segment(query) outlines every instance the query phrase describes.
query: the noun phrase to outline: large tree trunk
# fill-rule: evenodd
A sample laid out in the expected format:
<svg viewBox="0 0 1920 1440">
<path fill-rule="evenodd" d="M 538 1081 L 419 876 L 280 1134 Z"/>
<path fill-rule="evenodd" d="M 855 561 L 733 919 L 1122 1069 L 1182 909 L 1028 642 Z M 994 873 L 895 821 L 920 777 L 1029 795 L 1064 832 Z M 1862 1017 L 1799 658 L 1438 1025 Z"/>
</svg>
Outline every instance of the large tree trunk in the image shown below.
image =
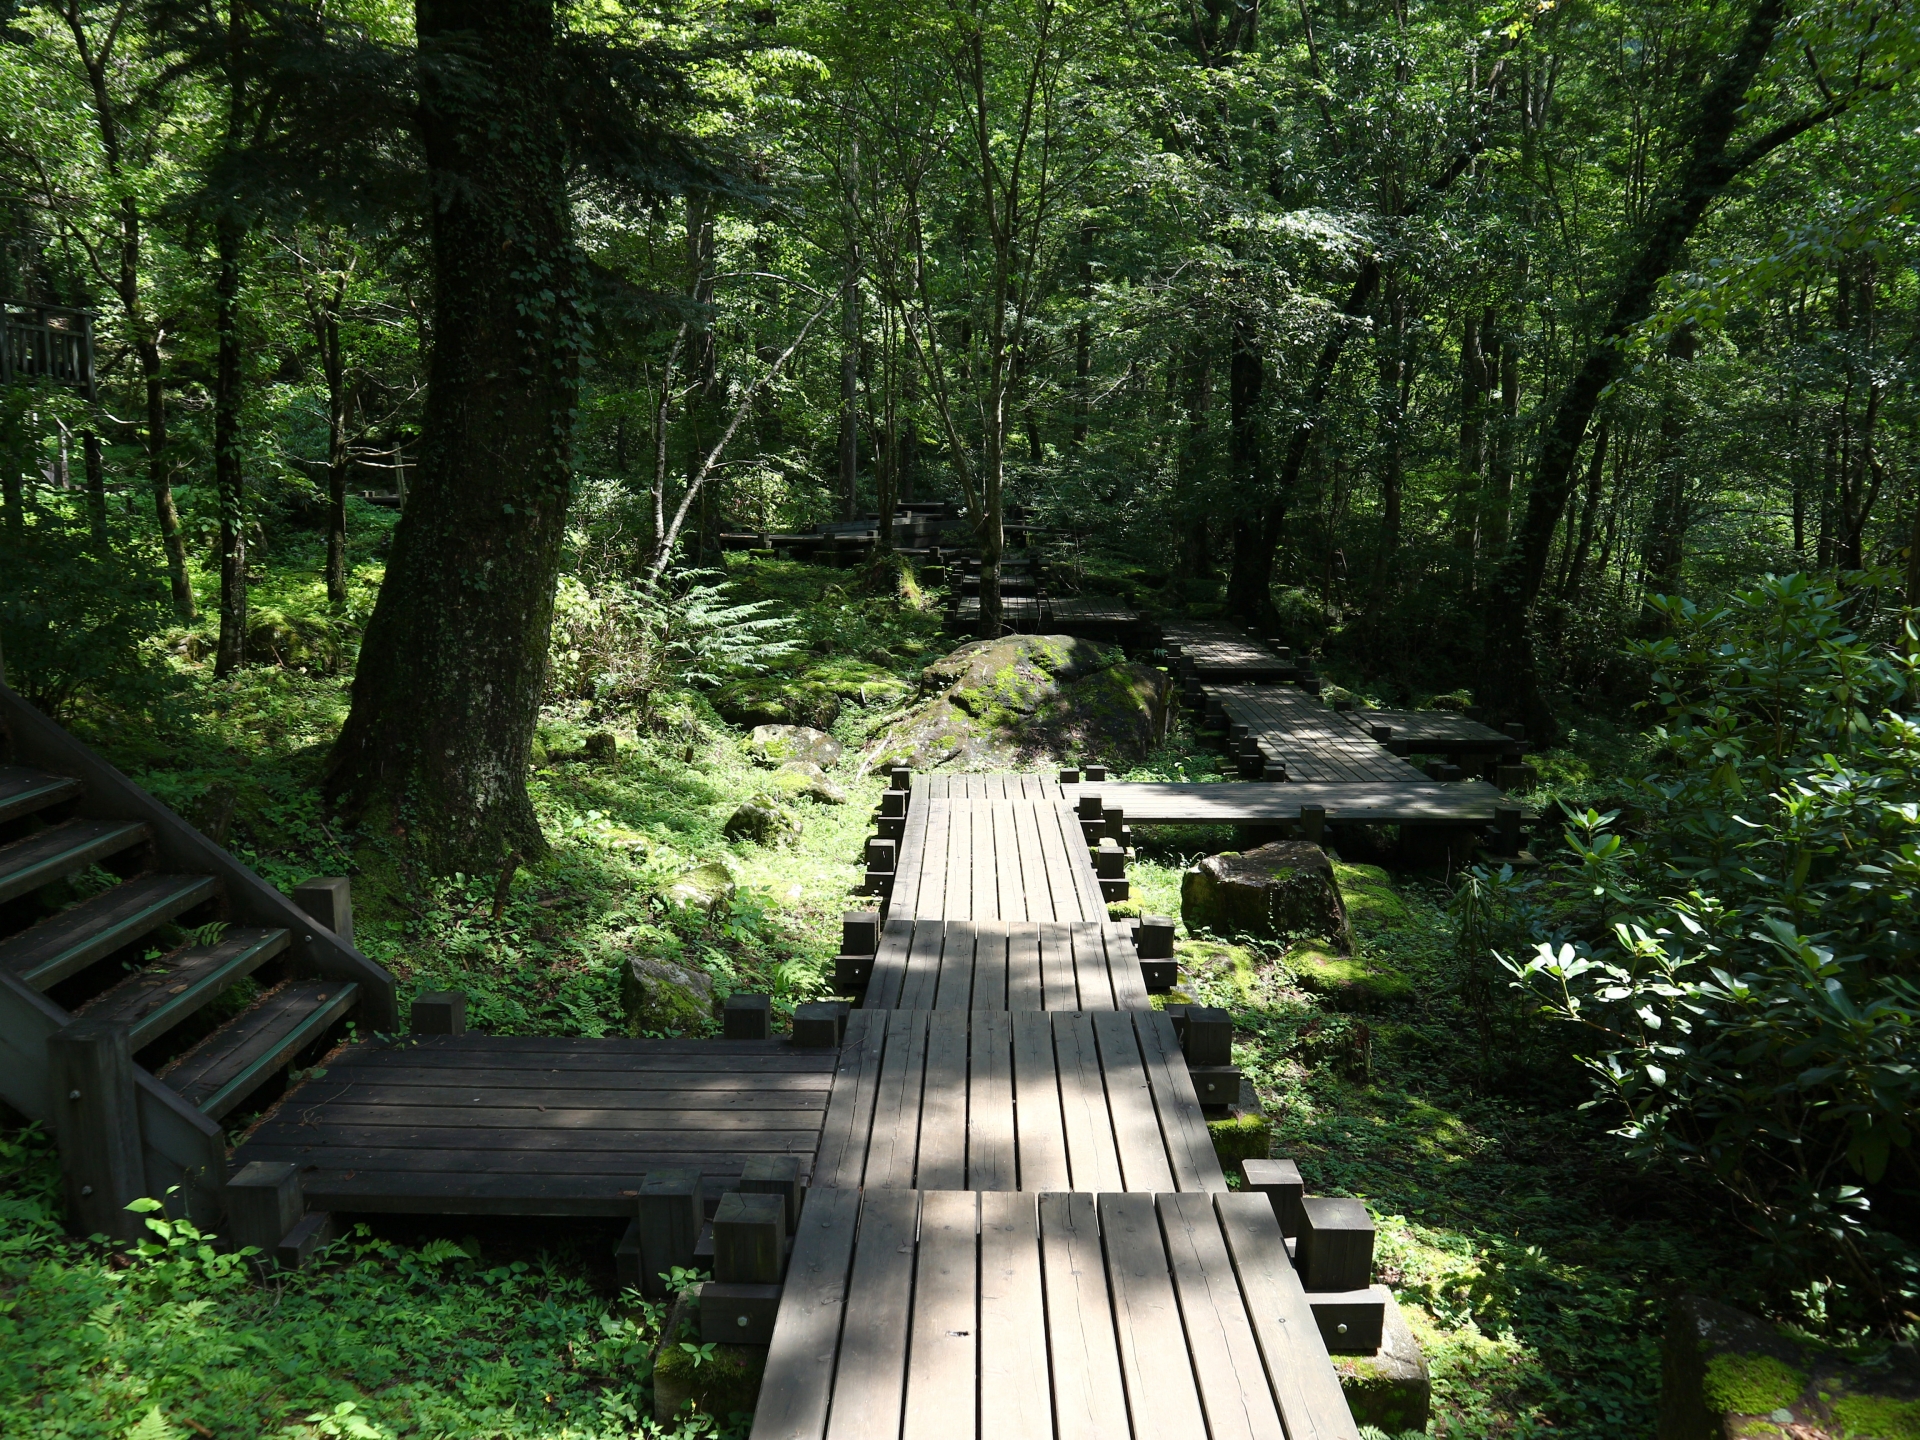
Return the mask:
<svg viewBox="0 0 1920 1440">
<path fill-rule="evenodd" d="M 220 521 L 220 571 L 219 622 L 215 674 L 225 676 L 244 663 L 248 618 L 245 479 L 241 453 L 242 356 L 239 329 L 240 266 L 243 238 L 237 221 L 224 215 L 216 223 L 218 266 L 215 285 L 217 346 L 214 404 L 214 462 Z"/>
<path fill-rule="evenodd" d="M 1774 41 L 1785 12 L 1785 0 L 1757 0 L 1738 44 L 1701 95 L 1687 133 L 1687 158 L 1673 187 L 1659 202 L 1612 294 L 1608 318 L 1551 413 L 1521 527 L 1490 587 L 1479 694 L 1501 712 L 1521 717 L 1535 733 L 1551 734 L 1555 724 L 1543 698 L 1531 627 L 1533 606 L 1542 588 L 1553 539 L 1571 492 L 1580 447 L 1601 395 L 1618 374 L 1627 354 L 1626 336 L 1652 313 L 1658 284 L 1676 263 L 1703 214 L 1741 170 L 1831 112 L 1811 112 L 1736 152 L 1731 145 L 1749 90 Z"/>
<path fill-rule="evenodd" d="M 471 63 L 458 84 L 440 84 L 432 64 L 423 67 L 419 131 L 441 203 L 433 209 L 434 337 L 419 463 L 355 675 L 352 711 L 332 757 L 326 789 L 343 811 L 406 833 L 436 870 L 491 873 L 511 850 L 533 857 L 547 851 L 526 788 L 569 496 L 572 429 L 583 324 L 567 197 L 554 58 L 554 0 L 418 0 L 417 29 L 426 55 L 460 53 Z"/>
</svg>

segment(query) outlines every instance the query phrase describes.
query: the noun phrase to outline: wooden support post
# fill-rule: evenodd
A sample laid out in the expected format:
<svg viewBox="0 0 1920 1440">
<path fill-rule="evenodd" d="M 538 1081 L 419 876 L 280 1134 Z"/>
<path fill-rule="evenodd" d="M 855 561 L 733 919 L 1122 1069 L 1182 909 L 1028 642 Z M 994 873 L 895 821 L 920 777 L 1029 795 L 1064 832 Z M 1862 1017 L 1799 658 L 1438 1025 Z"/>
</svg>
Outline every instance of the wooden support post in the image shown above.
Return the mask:
<svg viewBox="0 0 1920 1440">
<path fill-rule="evenodd" d="M 740 993 L 729 996 L 723 1004 L 723 1037 L 730 1040 L 765 1040 L 771 1037 L 771 1003 L 768 995 Z"/>
<path fill-rule="evenodd" d="M 1242 1073 L 1237 1067 L 1229 1066 L 1189 1066 L 1189 1074 L 1204 1114 L 1214 1117 L 1224 1116 L 1239 1101 Z"/>
<path fill-rule="evenodd" d="M 890 789 L 906 792 L 911 791 L 911 770 L 905 766 L 891 766 L 888 771 L 888 780 Z"/>
<path fill-rule="evenodd" d="M 315 877 L 300 883 L 293 892 L 293 900 L 300 909 L 348 945 L 354 944 L 354 928 L 350 880 L 346 877 Z"/>
<path fill-rule="evenodd" d="M 1523 811 L 1517 806 L 1497 806 L 1494 811 L 1496 828 L 1500 838 L 1500 854 L 1513 857 L 1520 852 Z"/>
<path fill-rule="evenodd" d="M 875 911 L 850 911 L 843 913 L 843 938 L 841 953 L 851 956 L 871 956 L 877 952 L 879 928 L 879 917 Z"/>
<path fill-rule="evenodd" d="M 871 873 L 881 873 L 892 874 L 896 868 L 898 842 L 881 836 L 873 836 L 867 840 L 865 852 L 866 869 Z"/>
<path fill-rule="evenodd" d="M 746 1160 L 739 1189 L 744 1193 L 777 1195 L 783 1200 L 787 1235 L 793 1234 L 797 1228 L 803 1193 L 800 1177 L 801 1160 L 798 1155 L 755 1155 Z"/>
<path fill-rule="evenodd" d="M 764 1346 L 770 1342 L 784 1287 L 778 1284 L 752 1285 L 712 1281 L 699 1288 L 701 1341 Z"/>
<path fill-rule="evenodd" d="M 1325 832 L 1326 820 L 1326 812 L 1324 806 L 1301 806 L 1299 824 L 1302 837 L 1309 842 L 1317 844 L 1321 843 Z"/>
<path fill-rule="evenodd" d="M 1166 993 L 1172 989 L 1177 980 L 1177 966 L 1174 957 L 1175 935 L 1174 921 L 1170 917 L 1144 916 L 1135 931 L 1135 941 L 1146 989 L 1151 993 Z"/>
<path fill-rule="evenodd" d="M 890 789 L 882 794 L 880 802 L 880 814 L 884 817 L 904 817 L 907 812 L 907 804 L 910 792 L 904 789 Z"/>
<path fill-rule="evenodd" d="M 333 1217 L 330 1212 L 316 1211 L 307 1214 L 281 1238 L 272 1251 L 273 1257 L 281 1269 L 300 1270 L 321 1250 L 331 1243 L 334 1237 Z"/>
<path fill-rule="evenodd" d="M 1246 1189 L 1267 1195 L 1270 1201 L 1284 1237 L 1291 1238 L 1299 1234 L 1301 1220 L 1301 1203 L 1304 1196 L 1304 1185 L 1296 1162 L 1290 1159 L 1249 1159 L 1241 1160 L 1242 1174 Z"/>
<path fill-rule="evenodd" d="M 272 1258 L 283 1239 L 298 1226 L 305 1212 L 305 1200 L 297 1166 L 291 1163 L 255 1161 L 242 1168 L 223 1188 L 231 1236 L 241 1245 L 254 1247 Z"/>
<path fill-rule="evenodd" d="M 1310 1307 L 1322 1339 L 1331 1354 L 1372 1355 L 1380 1349 L 1384 1333 L 1385 1308 L 1391 1294 L 1382 1285 L 1348 1292 L 1314 1293 L 1309 1296 Z"/>
<path fill-rule="evenodd" d="M 1390 745 L 1394 735 L 1393 727 L 1386 725 L 1375 724 L 1369 726 L 1369 735 L 1371 739 L 1382 745 Z"/>
<path fill-rule="evenodd" d="M 1525 725 L 1520 722 L 1507 722 L 1502 727 L 1503 733 L 1517 741 L 1525 741 Z"/>
<path fill-rule="evenodd" d="M 146 1236 L 144 1217 L 125 1208 L 145 1194 L 144 1156 L 127 1028 L 83 1019 L 54 1032 L 46 1040 L 53 1119 L 68 1210 L 75 1231 L 131 1242 Z"/>
<path fill-rule="evenodd" d="M 1119 806 L 1111 806 L 1103 808 L 1103 820 L 1106 836 L 1125 846 L 1127 829 L 1124 808 Z"/>
<path fill-rule="evenodd" d="M 639 1244 L 642 1292 L 656 1299 L 668 1294 L 663 1275 L 675 1267 L 691 1268 L 704 1220 L 703 1179 L 698 1168 L 675 1168 L 648 1172 L 643 1178 L 638 1199 Z"/>
<path fill-rule="evenodd" d="M 1349 699 L 1335 699 L 1333 707 L 1336 713 L 1349 713 L 1355 711 L 1357 707 L 1355 702 Z"/>
<path fill-rule="evenodd" d="M 830 1001 L 805 1002 L 795 1008 L 792 1034 L 792 1045 L 803 1048 L 832 1048 L 840 1043 L 839 1005 Z M 840 961 L 856 957 L 836 957 L 836 972 Z M 836 989 L 840 977 L 836 974 Z"/>
<path fill-rule="evenodd" d="M 1363 1203 L 1353 1199 L 1308 1196 L 1301 1201 L 1301 1219 L 1298 1260 L 1303 1286 L 1308 1291 L 1362 1291 L 1371 1284 L 1375 1226 Z"/>
<path fill-rule="evenodd" d="M 1103 783 L 1108 779 L 1107 767 L 1103 765 L 1089 764 L 1083 767 L 1087 783 Z"/>
<path fill-rule="evenodd" d="M 834 989 L 841 994 L 860 994 L 870 982 L 875 959 L 874 954 L 854 955 L 842 953 L 834 958 Z"/>
<path fill-rule="evenodd" d="M 723 1195 L 713 1221 L 714 1278 L 723 1284 L 777 1284 L 781 1281 L 786 1239 L 786 1202 L 780 1194 L 734 1191 Z"/>
<path fill-rule="evenodd" d="M 465 1035 L 468 998 L 464 991 L 451 990 L 422 992 L 412 1003 L 409 1014 L 410 1033 L 425 1035 Z"/>
<path fill-rule="evenodd" d="M 1116 841 L 1110 838 L 1102 838 L 1094 855 L 1094 865 L 1096 877 L 1102 880 L 1122 879 L 1125 875 L 1125 853 Z"/>
<path fill-rule="evenodd" d="M 1058 770 L 1058 781 L 1063 785 L 1079 784 L 1081 779 L 1081 771 L 1076 768 L 1068 767 Z"/>
<path fill-rule="evenodd" d="M 1214 1007 L 1188 1006 L 1182 1037 L 1183 1050 L 1190 1067 L 1218 1067 L 1231 1065 L 1232 1019 L 1226 1010 Z"/>
</svg>

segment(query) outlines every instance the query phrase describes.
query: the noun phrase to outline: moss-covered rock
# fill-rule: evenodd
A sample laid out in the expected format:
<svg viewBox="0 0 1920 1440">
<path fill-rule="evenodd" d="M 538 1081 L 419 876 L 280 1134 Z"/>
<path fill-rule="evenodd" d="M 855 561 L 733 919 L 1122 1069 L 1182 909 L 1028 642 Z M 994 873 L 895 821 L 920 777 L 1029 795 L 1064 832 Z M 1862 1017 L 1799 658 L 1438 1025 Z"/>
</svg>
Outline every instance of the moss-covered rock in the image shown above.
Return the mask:
<svg viewBox="0 0 1920 1440">
<path fill-rule="evenodd" d="M 710 919 L 722 913 L 730 906 L 736 892 L 735 878 L 725 865 L 717 861 L 709 861 L 691 869 L 678 877 L 660 893 L 660 899 L 669 909 L 698 912 L 701 916 Z"/>
<path fill-rule="evenodd" d="M 1304 841 L 1281 841 L 1243 852 L 1229 852 L 1207 857 L 1186 872 L 1181 883 L 1182 919 L 1189 930 L 1207 930 L 1220 935 L 1329 936 L 1336 948 L 1345 949 L 1348 930 L 1346 915 L 1330 861 L 1321 847 Z"/>
<path fill-rule="evenodd" d="M 1214 1147 L 1223 1165 L 1230 1169 L 1242 1159 L 1266 1159 L 1271 1151 L 1272 1125 L 1264 1114 L 1246 1113 L 1240 1115 L 1207 1121 L 1207 1128 Z"/>
<path fill-rule="evenodd" d="M 1019 768 L 1083 756 L 1115 764 L 1137 761 L 1164 738 L 1173 685 L 1162 671 L 1120 660 L 1098 645 L 1074 637 L 1021 635 L 968 643 L 925 669 L 921 678 L 922 702 L 884 732 L 864 753 L 866 769 L 901 763 L 916 768 Z"/>
<path fill-rule="evenodd" d="M 808 799 L 827 804 L 846 804 L 851 797 L 848 791 L 827 776 L 821 766 L 808 761 L 792 760 L 780 765 L 770 777 L 776 794 L 786 798 Z"/>
<path fill-rule="evenodd" d="M 741 726 L 794 725 L 829 730 L 848 702 L 876 709 L 897 705 L 912 697 L 912 686 L 890 671 L 864 661 L 843 657 L 823 657 L 790 669 L 778 669 L 729 683 L 712 694 L 713 708 L 730 723 Z"/>
<path fill-rule="evenodd" d="M 655 956 L 636 954 L 626 957 L 621 970 L 621 1000 L 631 1031 L 636 1034 L 659 1033 L 677 1034 L 701 1028 L 712 1016 L 714 993 L 711 975 Z"/>
<path fill-rule="evenodd" d="M 767 1346 L 699 1343 L 697 1306 L 684 1296 L 673 1307 L 653 1364 L 654 1419 L 665 1426 L 701 1413 L 725 1424 L 733 1416 L 750 1416 L 755 1408 L 765 1369 Z"/>
<path fill-rule="evenodd" d="M 760 763 L 775 767 L 791 762 L 810 763 L 824 770 L 837 764 L 845 749 L 838 740 L 821 730 L 798 725 L 764 724 L 753 727 L 747 742 L 749 753 Z"/>
<path fill-rule="evenodd" d="M 1426 1431 L 1431 1400 L 1431 1376 L 1423 1353 L 1397 1303 L 1387 1295 L 1381 1348 L 1373 1356 L 1332 1356 L 1350 1412 L 1357 1425 L 1371 1426 L 1392 1436 Z"/>
<path fill-rule="evenodd" d="M 764 794 L 741 804 L 728 819 L 723 829 L 726 839 L 736 842 L 745 841 L 769 847 L 792 842 L 801 834 L 802 824 L 798 816 L 774 796 Z"/>
<path fill-rule="evenodd" d="M 1308 943 L 1289 952 L 1286 960 L 1302 989 L 1326 998 L 1340 1010 L 1370 1010 L 1391 1002 L 1411 998 L 1414 989 L 1406 977 L 1372 959 L 1331 953 L 1328 947 Z"/>
<path fill-rule="evenodd" d="M 1351 926 L 1357 935 L 1369 936 L 1404 926 L 1410 918 L 1404 902 L 1386 871 L 1379 866 L 1334 860 L 1333 869 Z"/>
</svg>

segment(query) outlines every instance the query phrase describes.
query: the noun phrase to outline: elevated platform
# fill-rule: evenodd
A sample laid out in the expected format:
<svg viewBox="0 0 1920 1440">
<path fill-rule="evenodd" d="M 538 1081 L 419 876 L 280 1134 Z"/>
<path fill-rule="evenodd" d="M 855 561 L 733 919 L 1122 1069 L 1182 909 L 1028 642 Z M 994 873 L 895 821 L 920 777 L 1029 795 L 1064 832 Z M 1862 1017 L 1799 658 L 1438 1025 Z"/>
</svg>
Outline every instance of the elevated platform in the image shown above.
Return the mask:
<svg viewBox="0 0 1920 1440">
<path fill-rule="evenodd" d="M 1384 727 L 1392 732 L 1385 745 L 1396 754 L 1469 755 L 1492 755 L 1511 756 L 1516 764 L 1524 747 L 1522 742 L 1465 715 L 1453 712 L 1370 709 L 1345 712 L 1340 715 L 1363 735 L 1370 735 L 1375 728 Z"/>
<path fill-rule="evenodd" d="M 1418 783 L 1427 777 L 1349 722 L 1349 716 L 1332 710 L 1308 694 L 1291 686 L 1234 684 L 1206 686 L 1207 701 L 1221 704 L 1230 723 L 1246 725 L 1268 768 L 1283 764 L 1289 781 L 1351 784 L 1375 782 Z"/>
<path fill-rule="evenodd" d="M 1069 807 L 1058 799 L 950 799 L 927 796 L 915 799 L 909 807 L 899 848 L 899 859 L 886 914 L 890 920 L 1063 922 L 1106 921 L 1107 910 L 1079 822 Z"/>
<path fill-rule="evenodd" d="M 1122 809 L 1128 825 L 1183 824 L 1262 824 L 1298 821 L 1302 807 L 1321 807 L 1331 822 L 1493 824 L 1496 810 L 1510 803 L 1494 785 L 1479 781 L 1437 782 L 1422 777 L 1417 781 L 1358 783 L 1278 783 L 1265 781 L 1206 783 L 1117 782 L 1062 787 L 1071 797 L 1083 789 L 1098 790 L 1107 805 Z"/>
<path fill-rule="evenodd" d="M 810 1170 L 834 1077 L 836 1051 L 798 1049 L 782 1041 L 592 1039 L 467 1035 L 425 1036 L 355 1046 L 287 1098 L 234 1153 L 234 1170 L 256 1160 L 297 1164 L 309 1205 L 325 1211 L 631 1217 L 644 1173 L 668 1167 L 699 1167 L 715 1189 L 736 1182 L 749 1157 L 798 1154 Z"/>
<path fill-rule="evenodd" d="M 863 1009 L 1082 1011 L 1149 1008 L 1138 956 L 1127 927 L 1108 922 L 1050 923 L 892 920 L 883 926 Z"/>
</svg>

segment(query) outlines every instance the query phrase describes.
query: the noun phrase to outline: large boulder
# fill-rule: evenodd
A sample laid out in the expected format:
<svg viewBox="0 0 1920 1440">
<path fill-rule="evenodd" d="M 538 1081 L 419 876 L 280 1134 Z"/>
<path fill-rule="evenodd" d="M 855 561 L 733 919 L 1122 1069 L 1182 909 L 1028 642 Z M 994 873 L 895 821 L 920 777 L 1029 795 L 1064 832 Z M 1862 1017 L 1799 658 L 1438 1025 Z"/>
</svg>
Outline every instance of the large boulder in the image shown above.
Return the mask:
<svg viewBox="0 0 1920 1440">
<path fill-rule="evenodd" d="M 1348 920 L 1330 860 L 1320 846 L 1305 841 L 1280 841 L 1243 852 L 1229 852 L 1207 857 L 1184 873 L 1182 887 L 1182 919 L 1189 930 L 1205 929 L 1219 935 L 1307 936 L 1324 937 L 1343 953 L 1350 949 Z"/>
<path fill-rule="evenodd" d="M 799 817 L 771 795 L 760 795 L 740 805 L 726 823 L 722 832 L 729 841 L 746 841 L 769 847 L 793 841 L 801 834 L 802 826 Z"/>
<path fill-rule="evenodd" d="M 847 803 L 851 797 L 847 790 L 827 776 L 820 765 L 805 760 L 790 760 L 779 766 L 771 777 L 775 790 L 784 797 L 811 799 L 821 803 L 838 805 Z"/>
<path fill-rule="evenodd" d="M 1020 768 L 1084 756 L 1114 765 L 1137 761 L 1165 738 L 1173 685 L 1163 671 L 1117 659 L 1103 647 L 1076 637 L 1017 635 L 969 643 L 925 668 L 920 684 L 924 699 L 874 741 L 863 755 L 867 770 L 901 763 L 919 771 L 944 766 L 962 769 Z"/>
<path fill-rule="evenodd" d="M 730 723 L 743 726 L 796 725 L 824 730 L 832 726 L 847 702 L 867 707 L 896 705 L 910 697 L 913 688 L 898 676 L 867 662 L 841 656 L 801 660 L 795 668 L 777 669 L 731 682 L 715 691 L 711 698 L 715 710 Z"/>
<path fill-rule="evenodd" d="M 708 973 L 651 956 L 636 954 L 626 957 L 621 974 L 622 1005 L 633 1033 L 676 1033 L 698 1028 L 713 1016 L 713 979 Z"/>
<path fill-rule="evenodd" d="M 748 751 L 758 761 L 772 767 L 795 761 L 812 764 L 824 770 L 836 764 L 844 752 L 840 742 L 824 731 L 806 726 L 763 724 L 754 727 L 748 737 Z"/>
</svg>

